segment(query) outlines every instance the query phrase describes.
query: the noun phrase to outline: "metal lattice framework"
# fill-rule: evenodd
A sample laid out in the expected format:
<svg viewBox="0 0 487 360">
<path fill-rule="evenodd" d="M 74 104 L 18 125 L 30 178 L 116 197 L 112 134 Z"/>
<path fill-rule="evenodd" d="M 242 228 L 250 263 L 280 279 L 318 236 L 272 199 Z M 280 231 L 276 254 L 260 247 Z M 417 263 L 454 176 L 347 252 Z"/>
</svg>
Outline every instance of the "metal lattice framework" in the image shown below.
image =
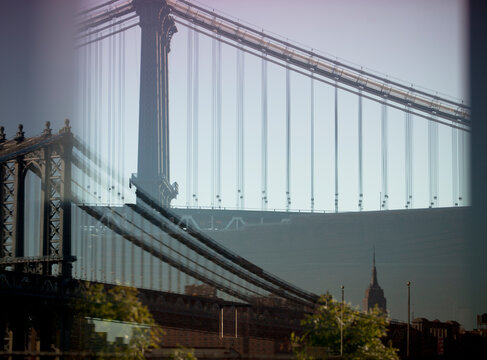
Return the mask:
<svg viewBox="0 0 487 360">
<path fill-rule="evenodd" d="M 10 140 L 5 139 L 4 127 L 0 127 L 0 198 L 1 202 L 0 213 L 2 224 L 0 231 L 0 267 L 4 270 L 12 270 L 49 275 L 60 275 L 64 277 L 71 277 L 71 265 L 74 259 L 71 255 L 70 235 L 71 209 L 71 154 L 73 143 L 73 137 L 70 130 L 69 120 L 66 120 L 65 125 L 56 136 L 52 134 L 49 122 L 41 136 L 25 139 L 22 124 L 14 138 Z M 37 256 L 26 257 L 24 251 L 24 223 L 25 179 L 28 171 L 32 171 L 41 180 L 40 251 Z"/>
</svg>

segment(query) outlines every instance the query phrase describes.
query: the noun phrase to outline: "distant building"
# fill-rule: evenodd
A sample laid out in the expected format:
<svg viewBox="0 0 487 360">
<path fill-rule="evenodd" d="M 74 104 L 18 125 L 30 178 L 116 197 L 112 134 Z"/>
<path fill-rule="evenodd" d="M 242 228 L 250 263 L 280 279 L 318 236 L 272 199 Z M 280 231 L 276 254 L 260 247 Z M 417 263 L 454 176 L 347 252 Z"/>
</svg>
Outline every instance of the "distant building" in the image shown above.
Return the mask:
<svg viewBox="0 0 487 360">
<path fill-rule="evenodd" d="M 477 315 L 477 326 L 476 330 L 478 334 L 484 337 L 487 337 L 487 313 L 483 313 L 485 314 Z"/>
<path fill-rule="evenodd" d="M 377 273 L 375 263 L 375 249 L 374 247 L 373 256 L 373 263 L 371 279 L 370 283 L 365 292 L 365 296 L 362 302 L 362 308 L 364 312 L 367 312 L 374 308 L 377 305 L 379 309 L 386 313 L 387 312 L 386 299 L 384 296 L 384 292 L 378 283 L 377 278 Z"/>
</svg>

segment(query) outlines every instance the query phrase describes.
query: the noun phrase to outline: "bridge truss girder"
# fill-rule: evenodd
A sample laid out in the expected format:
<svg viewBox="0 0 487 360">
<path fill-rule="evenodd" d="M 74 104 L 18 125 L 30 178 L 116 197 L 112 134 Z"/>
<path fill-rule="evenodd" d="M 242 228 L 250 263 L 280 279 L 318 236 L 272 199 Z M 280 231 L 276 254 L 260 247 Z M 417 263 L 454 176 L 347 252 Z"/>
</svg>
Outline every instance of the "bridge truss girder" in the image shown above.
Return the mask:
<svg viewBox="0 0 487 360">
<path fill-rule="evenodd" d="M 71 270 L 74 259 L 71 255 L 71 154 L 73 143 L 73 137 L 70 131 L 69 121 L 66 120 L 65 127 L 61 129 L 59 135 L 52 135 L 49 122 L 41 136 L 26 139 L 21 124 L 15 138 L 6 141 L 2 126 L 0 133 L 0 216 L 2 223 L 0 230 L 0 269 L 48 275 L 59 275 L 63 277 L 71 277 Z M 39 253 L 33 256 L 25 256 L 24 218 L 25 202 L 25 181 L 28 171 L 32 171 L 41 181 L 40 238 L 36 239 L 39 243 Z"/>
</svg>

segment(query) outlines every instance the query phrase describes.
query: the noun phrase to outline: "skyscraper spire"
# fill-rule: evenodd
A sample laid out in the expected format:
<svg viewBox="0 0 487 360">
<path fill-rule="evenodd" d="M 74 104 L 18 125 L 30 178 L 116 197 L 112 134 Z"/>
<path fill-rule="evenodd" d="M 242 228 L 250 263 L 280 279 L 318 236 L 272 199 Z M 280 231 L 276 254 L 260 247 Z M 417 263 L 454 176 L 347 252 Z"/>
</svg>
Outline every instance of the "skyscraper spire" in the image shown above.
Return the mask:
<svg viewBox="0 0 487 360">
<path fill-rule="evenodd" d="M 373 266 L 375 269 L 375 245 L 373 245 Z"/>
<path fill-rule="evenodd" d="M 373 246 L 373 264 L 371 277 L 370 286 L 373 287 L 379 287 L 377 278 L 377 274 L 375 262 L 375 246 Z"/>
<path fill-rule="evenodd" d="M 362 305 L 364 311 L 368 311 L 373 308 L 377 305 L 380 309 L 386 312 L 386 299 L 383 291 L 378 284 L 375 257 L 375 246 L 373 246 L 373 263 L 370 283 L 366 290 Z"/>
</svg>

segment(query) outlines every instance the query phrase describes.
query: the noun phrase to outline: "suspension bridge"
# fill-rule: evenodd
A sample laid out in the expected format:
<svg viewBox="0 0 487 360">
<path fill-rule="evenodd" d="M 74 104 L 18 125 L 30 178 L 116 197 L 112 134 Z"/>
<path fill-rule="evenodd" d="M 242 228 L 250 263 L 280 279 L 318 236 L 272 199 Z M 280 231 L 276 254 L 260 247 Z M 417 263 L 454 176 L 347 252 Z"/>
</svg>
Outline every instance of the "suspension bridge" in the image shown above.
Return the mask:
<svg viewBox="0 0 487 360">
<path fill-rule="evenodd" d="M 290 331 L 299 328 L 299 318 L 314 307 L 318 296 L 281 279 L 221 245 L 202 229 L 223 230 L 245 225 L 247 213 L 256 218 L 255 223 L 281 222 L 294 212 L 297 202 L 305 213 L 345 211 L 341 201 L 354 195 L 355 211 L 440 207 L 440 133 L 448 138 L 448 200 L 442 203 L 452 207 L 468 205 L 466 151 L 470 129 L 469 107 L 461 101 L 391 79 L 335 59 L 185 0 L 113 0 L 80 10 L 76 17 L 78 67 L 77 121 L 68 122 L 55 135 L 48 122 L 42 134 L 27 138 L 21 125 L 14 137 L 0 132 L 1 194 L 1 288 L 15 300 L 19 293 L 42 298 L 71 296 L 85 281 L 129 285 L 140 288 L 153 310 L 160 313 L 159 320 L 176 328 L 175 312 L 188 319 L 183 329 L 203 331 L 209 315 L 224 339 L 223 325 L 247 336 L 240 351 L 251 354 L 249 339 L 272 338 L 272 354 L 287 350 L 285 343 Z M 180 128 L 181 119 L 170 119 L 174 82 L 185 83 L 184 94 L 186 124 L 184 141 L 171 142 L 170 128 Z M 418 125 L 426 134 L 427 178 L 416 174 L 414 143 Z M 355 179 L 345 175 L 351 164 L 340 162 L 342 152 L 350 152 L 342 134 L 354 127 Z M 184 41 L 186 64 L 171 64 L 171 44 Z M 204 224 L 179 208 L 207 209 L 211 219 Z M 25 328 L 14 330 L 13 350 L 25 350 Z M 223 317 L 226 305 L 247 320 L 240 326 Z M 380 131 L 370 140 L 367 109 L 371 110 Z M 280 76 L 282 89 L 276 102 L 268 82 Z M 187 70 L 184 81 L 169 76 L 173 66 Z M 258 97 L 253 106 L 246 108 L 249 85 Z M 235 62 L 229 71 L 222 55 L 232 52 Z M 307 92 L 296 93 L 294 83 L 307 82 Z M 130 39 L 137 39 L 139 58 L 128 44 Z M 400 175 L 392 177 L 391 164 L 401 164 Z M 341 116 L 341 101 L 354 111 Z M 208 56 L 210 68 L 202 68 L 203 53 Z M 184 168 L 182 179 L 170 176 Z M 415 195 L 422 186 L 427 199 Z M 131 144 L 138 133 L 137 151 Z M 138 102 L 132 96 L 136 83 Z M 2 317 L 3 330 L 10 319 Z M 52 339 L 41 341 L 45 349 Z M 138 121 L 133 121 L 133 113 L 138 110 Z M 197 317 L 201 326 L 190 324 Z M 401 151 L 390 151 L 399 143 Z M 255 76 L 249 81 L 249 69 Z M 366 146 L 375 143 L 372 152 Z M 199 297 L 197 305 L 191 295 Z"/>
</svg>

